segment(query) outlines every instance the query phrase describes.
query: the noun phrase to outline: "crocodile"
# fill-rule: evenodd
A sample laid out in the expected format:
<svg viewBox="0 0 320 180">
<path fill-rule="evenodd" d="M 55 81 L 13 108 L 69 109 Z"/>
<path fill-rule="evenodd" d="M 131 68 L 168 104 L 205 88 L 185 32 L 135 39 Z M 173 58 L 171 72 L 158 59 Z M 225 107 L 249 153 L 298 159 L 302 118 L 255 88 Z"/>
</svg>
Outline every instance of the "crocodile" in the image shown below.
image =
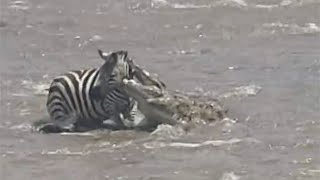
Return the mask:
<svg viewBox="0 0 320 180">
<path fill-rule="evenodd" d="M 223 119 L 227 116 L 227 109 L 223 107 L 219 100 L 215 99 L 210 101 L 197 98 L 182 92 L 175 91 L 173 92 L 166 89 L 166 85 L 156 76 L 137 65 L 132 59 L 128 62 L 133 70 L 133 79 L 122 79 L 121 86 L 126 93 L 137 102 L 137 108 L 144 117 L 141 121 L 141 116 L 139 116 L 139 122 L 136 122 L 136 127 L 147 128 L 155 127 L 160 124 L 179 125 L 204 124 Z M 190 127 L 189 125 L 184 127 Z"/>
</svg>

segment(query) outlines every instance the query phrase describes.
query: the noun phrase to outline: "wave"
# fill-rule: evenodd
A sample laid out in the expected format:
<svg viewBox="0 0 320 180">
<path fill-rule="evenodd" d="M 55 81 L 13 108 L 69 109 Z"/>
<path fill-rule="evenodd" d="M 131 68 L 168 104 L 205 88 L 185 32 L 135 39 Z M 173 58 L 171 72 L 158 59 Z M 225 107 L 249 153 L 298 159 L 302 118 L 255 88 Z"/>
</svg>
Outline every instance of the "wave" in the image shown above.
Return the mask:
<svg viewBox="0 0 320 180">
<path fill-rule="evenodd" d="M 252 34 L 254 36 L 274 35 L 287 34 L 292 35 L 311 34 L 315 34 L 320 32 L 320 26 L 314 23 L 305 23 L 304 25 L 300 25 L 292 23 L 290 24 L 278 22 L 275 22 L 271 23 L 266 23 L 262 24 L 262 26 L 256 29 L 255 30 Z"/>
<path fill-rule="evenodd" d="M 252 1 L 244 0 L 215 0 L 211 1 L 207 0 L 197 0 L 199 1 L 191 0 L 186 0 L 182 1 L 176 0 L 157 0 L 145 1 L 138 0 L 131 2 L 130 9 L 136 11 L 145 11 L 148 9 L 160 9 L 164 8 L 183 9 L 194 9 L 209 8 L 226 7 L 230 7 L 244 9 L 264 9 L 268 10 L 276 8 L 284 8 L 301 6 L 313 4 L 320 3 L 319 1 L 315 0 L 283 0 L 276 3 L 267 3 L 270 1 L 265 1 L 265 3 L 256 3 Z"/>
</svg>

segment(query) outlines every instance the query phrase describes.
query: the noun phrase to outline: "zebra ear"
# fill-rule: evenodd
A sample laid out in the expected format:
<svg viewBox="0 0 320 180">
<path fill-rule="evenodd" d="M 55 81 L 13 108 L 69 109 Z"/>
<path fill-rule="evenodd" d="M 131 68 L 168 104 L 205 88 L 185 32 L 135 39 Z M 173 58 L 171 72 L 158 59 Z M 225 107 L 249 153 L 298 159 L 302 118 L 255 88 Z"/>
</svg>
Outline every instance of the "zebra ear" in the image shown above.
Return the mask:
<svg viewBox="0 0 320 180">
<path fill-rule="evenodd" d="M 98 48 L 98 52 L 100 56 L 107 64 L 114 65 L 117 63 L 117 54 L 116 52 L 106 53 L 99 49 Z"/>
<path fill-rule="evenodd" d="M 110 54 L 106 53 L 105 54 L 102 50 L 98 49 L 98 53 L 102 59 L 106 59 Z"/>
</svg>

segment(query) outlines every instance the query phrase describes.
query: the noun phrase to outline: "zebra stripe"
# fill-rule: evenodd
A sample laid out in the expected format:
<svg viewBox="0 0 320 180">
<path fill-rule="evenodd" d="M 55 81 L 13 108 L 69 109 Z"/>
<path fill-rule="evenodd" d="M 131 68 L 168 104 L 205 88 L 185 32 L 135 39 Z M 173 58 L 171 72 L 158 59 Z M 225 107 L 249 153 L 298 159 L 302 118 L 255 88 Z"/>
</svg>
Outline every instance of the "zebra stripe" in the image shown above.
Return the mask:
<svg viewBox="0 0 320 180">
<path fill-rule="evenodd" d="M 89 93 L 94 85 L 99 73 L 99 69 L 88 69 L 90 70 L 76 71 L 72 71 L 54 79 L 50 87 L 49 92 L 47 103 L 48 110 L 53 119 L 57 119 L 56 114 L 63 114 L 66 116 L 70 114 L 71 112 L 75 112 L 78 116 L 78 118 L 87 119 L 96 119 L 100 117 L 104 114 L 97 112 L 96 108 L 94 103 L 90 97 Z"/>
<path fill-rule="evenodd" d="M 47 106 L 48 112 L 52 119 L 58 121 L 64 121 L 68 122 L 68 119 L 72 118 L 77 120 L 86 121 L 86 123 L 102 123 L 102 121 L 112 118 L 116 121 L 120 114 L 125 114 L 125 116 L 129 116 L 131 105 L 133 100 L 123 91 L 117 85 L 122 78 L 129 77 L 130 73 L 132 73 L 126 59 L 126 51 L 117 51 L 119 52 L 112 53 L 107 56 L 99 55 L 105 60 L 105 64 L 100 67 L 101 68 L 73 71 L 71 71 L 63 75 L 56 77 L 51 83 L 47 100 Z M 110 58 L 115 58 L 116 60 L 110 60 Z M 93 92 L 95 93 L 93 98 Z"/>
</svg>

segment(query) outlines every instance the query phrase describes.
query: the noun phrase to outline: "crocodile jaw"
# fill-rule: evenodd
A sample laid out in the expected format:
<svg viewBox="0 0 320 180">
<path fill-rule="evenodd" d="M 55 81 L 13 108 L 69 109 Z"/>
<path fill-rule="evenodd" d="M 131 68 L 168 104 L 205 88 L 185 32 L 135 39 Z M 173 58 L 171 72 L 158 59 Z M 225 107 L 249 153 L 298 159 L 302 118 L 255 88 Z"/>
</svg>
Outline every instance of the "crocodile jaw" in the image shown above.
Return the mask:
<svg viewBox="0 0 320 180">
<path fill-rule="evenodd" d="M 152 121 L 156 121 L 160 124 L 161 123 L 173 125 L 177 123 L 176 122 L 173 118 L 174 113 L 169 110 L 165 105 L 159 105 L 149 102 L 148 99 L 153 98 L 155 97 L 149 94 L 150 92 L 154 92 L 152 88 L 152 86 L 144 86 L 140 84 L 133 80 L 129 80 L 125 79 L 123 81 L 123 88 L 126 93 L 131 97 L 138 102 L 138 109 L 145 115 L 148 120 Z"/>
</svg>

